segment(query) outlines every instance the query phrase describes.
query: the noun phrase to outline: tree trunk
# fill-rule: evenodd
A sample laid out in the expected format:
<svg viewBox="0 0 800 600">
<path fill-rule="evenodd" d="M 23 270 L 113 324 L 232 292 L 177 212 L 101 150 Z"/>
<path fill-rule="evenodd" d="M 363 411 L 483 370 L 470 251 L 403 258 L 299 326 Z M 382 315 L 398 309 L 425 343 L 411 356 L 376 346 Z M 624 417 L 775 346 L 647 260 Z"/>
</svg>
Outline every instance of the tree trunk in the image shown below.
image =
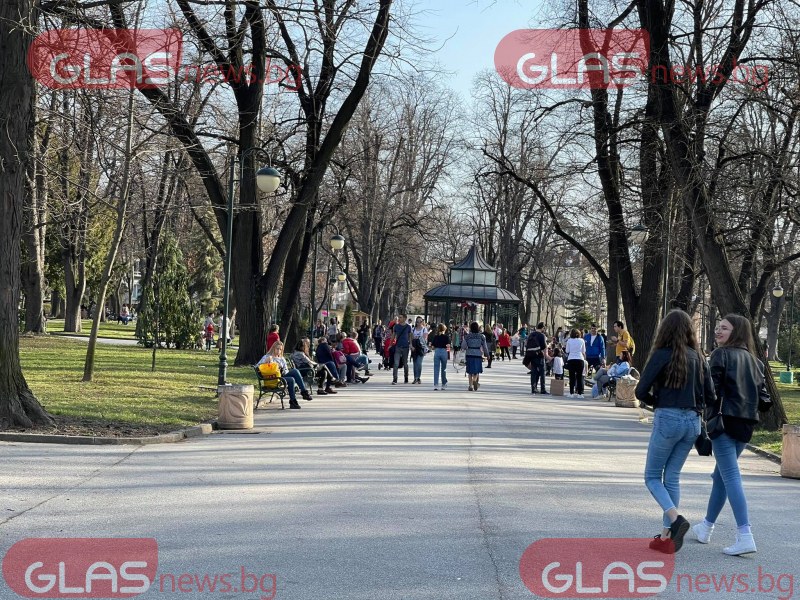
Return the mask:
<svg viewBox="0 0 800 600">
<path fill-rule="evenodd" d="M 79 269 L 80 275 L 76 278 L 72 272 L 72 260 L 65 256 L 64 263 L 66 276 L 65 281 L 66 292 L 65 297 L 64 332 L 82 332 L 81 303 L 86 287 L 86 281 L 82 265 Z"/>
<path fill-rule="evenodd" d="M 26 427 L 52 423 L 52 417 L 44 410 L 28 387 L 22 372 L 19 353 L 18 307 L 20 296 L 20 271 L 21 229 L 27 167 L 31 158 L 30 142 L 32 138 L 34 107 L 34 83 L 26 64 L 26 57 L 33 35 L 34 11 L 33 0 L 7 0 L 0 4 L 0 129 L 3 133 L 0 137 L 0 280 L 3 284 L 0 288 L 0 430 L 12 426 Z"/>
<path fill-rule="evenodd" d="M 83 382 L 88 382 L 93 380 L 94 363 L 99 325 L 105 313 L 105 299 L 112 276 L 117 254 L 120 247 L 127 223 L 126 216 L 128 202 L 130 194 L 130 172 L 132 157 L 132 141 L 134 117 L 134 90 L 130 90 L 127 107 L 128 119 L 126 135 L 123 171 L 119 197 L 116 207 L 116 224 L 112 242 L 105 258 L 103 270 L 96 298 L 96 303 L 88 345 L 84 368 Z"/>
<path fill-rule="evenodd" d="M 781 319 L 785 302 L 785 296 L 776 298 L 770 294 L 771 309 L 766 315 L 767 327 L 767 352 L 769 360 L 781 362 L 778 352 L 778 341 Z"/>
</svg>

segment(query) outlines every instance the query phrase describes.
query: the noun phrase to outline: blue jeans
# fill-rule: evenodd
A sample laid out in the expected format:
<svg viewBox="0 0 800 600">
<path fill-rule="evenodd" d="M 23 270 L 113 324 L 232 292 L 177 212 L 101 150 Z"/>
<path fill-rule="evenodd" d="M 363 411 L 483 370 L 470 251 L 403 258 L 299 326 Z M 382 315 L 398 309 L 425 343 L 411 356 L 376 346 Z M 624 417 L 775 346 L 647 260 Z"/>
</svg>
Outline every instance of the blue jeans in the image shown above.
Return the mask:
<svg viewBox="0 0 800 600">
<path fill-rule="evenodd" d="M 300 389 L 302 393 L 307 392 L 303 381 L 303 377 L 297 369 L 293 368 L 288 370 L 282 377 L 287 380 L 287 388 L 291 402 L 296 402 L 295 382 Z"/>
<path fill-rule="evenodd" d="M 540 389 L 541 393 L 546 393 L 545 384 L 545 361 L 543 357 L 538 359 L 534 358 L 531 364 L 531 387 L 532 393 L 536 393 L 536 388 L 539 383 L 541 387 Z"/>
<path fill-rule="evenodd" d="M 413 357 L 413 371 L 414 379 L 417 380 L 421 379 L 422 367 L 424 357 L 424 353 Z"/>
<path fill-rule="evenodd" d="M 664 512 L 679 506 L 680 496 L 680 472 L 697 437 L 700 433 L 700 417 L 693 409 L 685 410 L 674 408 L 656 408 L 652 431 L 648 449 L 644 477 L 647 488 Z M 663 519 L 664 527 L 669 527 L 670 521 L 665 513 Z"/>
<path fill-rule="evenodd" d="M 716 439 L 712 440 L 713 452 L 716 462 L 716 466 L 712 475 L 713 484 L 710 498 L 708 503 L 706 519 L 711 523 L 715 523 L 727 499 L 729 501 L 738 526 L 750 525 L 747 503 L 744 493 L 741 476 L 738 464 L 738 458 L 747 444 L 729 437 L 726 433 Z"/>
<path fill-rule="evenodd" d="M 435 348 L 433 357 L 434 377 L 434 387 L 438 387 L 439 378 L 439 374 L 441 371 L 441 380 L 443 386 L 447 384 L 446 368 L 448 360 L 448 352 L 446 348 Z"/>
</svg>

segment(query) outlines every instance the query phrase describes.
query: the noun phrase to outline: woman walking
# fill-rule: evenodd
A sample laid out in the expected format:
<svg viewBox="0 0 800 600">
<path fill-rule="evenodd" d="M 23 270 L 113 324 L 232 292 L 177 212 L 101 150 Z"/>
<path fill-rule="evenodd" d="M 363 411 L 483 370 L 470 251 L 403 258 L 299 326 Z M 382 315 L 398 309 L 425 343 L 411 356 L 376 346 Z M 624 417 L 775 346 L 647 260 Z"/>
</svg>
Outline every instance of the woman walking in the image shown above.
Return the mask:
<svg viewBox="0 0 800 600">
<path fill-rule="evenodd" d="M 715 339 L 718 346 L 710 357 L 710 371 L 716 393 L 716 403 L 708 405 L 706 416 L 710 418 L 723 413 L 724 433 L 712 440 L 713 454 L 717 463 L 712 476 L 713 484 L 704 521 L 695 525 L 693 531 L 699 542 L 708 544 L 717 519 L 727 500 L 730 504 L 737 524 L 737 531 L 734 544 L 723 549 L 724 554 L 739 555 L 756 552 L 756 545 L 751 530 L 747 504 L 737 459 L 751 438 L 755 425 L 759 422 L 758 412 L 771 409 L 771 400 L 765 386 L 764 365 L 756 357 L 750 322 L 742 316 L 729 314 L 715 327 Z"/>
<path fill-rule="evenodd" d="M 441 389 L 446 391 L 447 387 L 446 365 L 448 361 L 451 342 L 450 337 L 447 333 L 447 328 L 443 323 L 438 325 L 437 329 L 437 333 L 432 339 L 431 344 L 434 349 L 433 363 L 434 369 L 434 392 L 439 389 L 439 376 L 441 372 Z"/>
<path fill-rule="evenodd" d="M 476 322 L 472 322 L 469 329 L 470 333 L 465 336 L 462 341 L 462 348 L 466 348 L 466 372 L 468 376 L 468 391 L 477 391 L 479 384 L 479 376 L 483 371 L 482 361 L 484 356 L 491 357 L 490 351 L 487 343 L 485 335 L 481 333 L 480 325 Z"/>
<path fill-rule="evenodd" d="M 498 339 L 498 346 L 500 350 L 501 361 L 505 361 L 506 356 L 510 361 L 511 359 L 510 349 L 512 344 L 510 335 L 507 329 L 503 329 Z"/>
<path fill-rule="evenodd" d="M 690 526 L 687 520 L 678 513 L 680 498 L 680 473 L 688 455 L 700 431 L 700 415 L 705 406 L 714 402 L 714 389 L 710 374 L 698 346 L 693 324 L 688 314 L 678 309 L 669 312 L 660 323 L 650 355 L 635 391 L 636 398 L 654 407 L 653 427 L 648 447 L 644 477 L 647 488 L 663 511 L 663 531 L 650 542 L 650 548 L 666 553 L 675 553 L 682 547 L 684 537 Z"/>
<path fill-rule="evenodd" d="M 570 391 L 567 397 L 572 398 L 574 394 L 578 398 L 583 398 L 584 386 L 584 372 L 586 351 L 585 342 L 581 336 L 580 332 L 577 328 L 573 328 L 570 333 L 570 336 L 565 345 L 564 352 L 567 358 L 567 367 L 569 370 L 569 385 Z"/>
<path fill-rule="evenodd" d="M 428 337 L 429 332 L 421 316 L 415 319 L 415 325 L 412 331 L 412 347 L 413 371 L 414 379 L 412 384 L 421 384 L 421 378 L 423 359 L 427 351 Z"/>
</svg>

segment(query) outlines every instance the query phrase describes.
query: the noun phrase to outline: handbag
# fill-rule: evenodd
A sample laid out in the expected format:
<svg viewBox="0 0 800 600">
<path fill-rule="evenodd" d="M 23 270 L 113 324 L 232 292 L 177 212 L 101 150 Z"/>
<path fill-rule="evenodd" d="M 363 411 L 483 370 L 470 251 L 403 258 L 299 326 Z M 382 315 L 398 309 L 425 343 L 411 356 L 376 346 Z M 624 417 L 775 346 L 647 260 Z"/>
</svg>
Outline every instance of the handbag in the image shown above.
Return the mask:
<svg viewBox="0 0 800 600">
<path fill-rule="evenodd" d="M 711 456 L 713 446 L 711 438 L 708 435 L 707 424 L 705 420 L 701 420 L 701 431 L 694 443 L 694 446 L 697 452 L 701 456 Z"/>
<path fill-rule="evenodd" d="M 723 399 L 720 399 L 720 403 L 718 411 L 714 416 L 707 420 L 706 424 L 708 437 L 712 440 L 716 439 L 722 435 L 725 431 L 722 410 Z"/>
<path fill-rule="evenodd" d="M 718 414 L 707 421 L 701 414 L 701 431 L 695 441 L 694 445 L 696 450 L 700 456 L 711 456 L 713 448 L 712 440 L 720 436 L 724 431 L 724 424 L 722 418 L 722 399 L 720 399 L 720 405 L 718 410 Z"/>
</svg>

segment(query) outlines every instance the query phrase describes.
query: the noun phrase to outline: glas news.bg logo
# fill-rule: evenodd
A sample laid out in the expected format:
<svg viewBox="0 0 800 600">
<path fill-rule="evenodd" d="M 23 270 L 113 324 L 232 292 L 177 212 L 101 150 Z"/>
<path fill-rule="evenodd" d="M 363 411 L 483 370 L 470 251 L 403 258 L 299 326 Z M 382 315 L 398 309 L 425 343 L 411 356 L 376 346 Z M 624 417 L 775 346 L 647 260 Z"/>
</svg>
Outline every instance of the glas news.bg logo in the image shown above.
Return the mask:
<svg viewBox="0 0 800 600">
<path fill-rule="evenodd" d="M 3 558 L 2 569 L 6 584 L 18 595 L 27 598 L 129 598 L 146 592 L 154 581 L 158 566 L 158 545 L 154 538 L 28 538 L 15 543 Z"/>
<path fill-rule="evenodd" d="M 183 41 L 181 30 L 175 29 L 81 29 L 55 29 L 44 32 L 35 38 L 27 54 L 28 68 L 38 82 L 50 89 L 98 89 L 153 88 L 165 85 L 175 80 L 181 61 Z"/>
<path fill-rule="evenodd" d="M 537 30 L 530 29 L 511 32 L 500 41 L 495 52 L 495 66 L 502 78 L 510 85 L 522 89 L 543 88 L 567 89 L 618 88 L 635 83 L 646 70 L 649 58 L 649 36 L 645 30 L 588 29 L 556 30 L 549 29 Z"/>
<path fill-rule="evenodd" d="M 674 571 L 674 556 L 648 549 L 648 540 L 622 538 L 618 539 L 586 538 L 547 538 L 536 541 L 527 548 L 521 558 L 519 568 L 521 578 L 528 589 L 537 596 L 547 598 L 641 598 L 658 594 L 666 590 Z"/>
</svg>

